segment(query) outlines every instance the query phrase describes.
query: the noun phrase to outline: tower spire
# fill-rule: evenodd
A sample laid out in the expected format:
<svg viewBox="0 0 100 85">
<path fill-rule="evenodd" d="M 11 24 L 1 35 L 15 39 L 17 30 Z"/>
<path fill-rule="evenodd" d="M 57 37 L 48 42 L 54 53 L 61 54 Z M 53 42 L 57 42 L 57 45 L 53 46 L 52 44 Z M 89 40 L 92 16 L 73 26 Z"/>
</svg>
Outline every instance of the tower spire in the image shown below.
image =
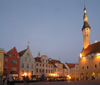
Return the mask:
<svg viewBox="0 0 100 85">
<path fill-rule="evenodd" d="M 84 23 L 82 28 L 83 38 L 83 47 L 84 49 L 88 47 L 90 43 L 90 30 L 91 28 L 89 24 L 88 23 L 88 16 L 86 11 L 85 2 L 84 3 L 84 12 L 83 19 Z M 84 0 L 84 1 L 85 1 L 86 0 Z"/>
</svg>

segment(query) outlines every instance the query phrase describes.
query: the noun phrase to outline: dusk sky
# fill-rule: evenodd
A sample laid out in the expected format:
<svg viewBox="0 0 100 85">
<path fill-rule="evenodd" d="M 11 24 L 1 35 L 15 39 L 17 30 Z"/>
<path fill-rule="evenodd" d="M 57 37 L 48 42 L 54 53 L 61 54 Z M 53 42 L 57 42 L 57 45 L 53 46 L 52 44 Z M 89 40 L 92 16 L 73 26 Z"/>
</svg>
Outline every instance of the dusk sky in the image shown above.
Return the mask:
<svg viewBox="0 0 100 85">
<path fill-rule="evenodd" d="M 0 0 L 0 48 L 4 48 L 4 49 L 6 52 L 13 48 L 15 46 L 18 52 L 19 52 L 27 48 L 28 42 L 29 40 L 29 44 L 31 52 L 34 58 L 38 55 L 37 54 L 38 50 L 40 53 L 40 55 L 46 55 L 50 58 L 61 60 L 62 63 L 68 62 L 69 63 L 73 63 L 78 62 L 78 58 L 81 51 L 82 51 L 83 45 L 83 38 L 82 33 L 83 19 L 84 11 L 83 13 L 84 5 L 84 0 Z M 100 41 L 100 0 L 85 0 L 85 4 L 87 11 L 88 18 L 88 22 L 91 27 L 90 40 L 90 44 L 94 43 L 96 41 L 94 40 Z"/>
</svg>

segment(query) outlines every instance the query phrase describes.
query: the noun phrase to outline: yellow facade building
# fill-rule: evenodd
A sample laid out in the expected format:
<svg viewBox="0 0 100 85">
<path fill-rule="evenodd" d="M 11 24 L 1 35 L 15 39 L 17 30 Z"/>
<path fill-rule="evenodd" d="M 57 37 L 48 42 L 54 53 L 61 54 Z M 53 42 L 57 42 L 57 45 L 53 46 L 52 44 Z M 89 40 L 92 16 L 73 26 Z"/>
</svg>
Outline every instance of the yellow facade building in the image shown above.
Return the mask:
<svg viewBox="0 0 100 85">
<path fill-rule="evenodd" d="M 5 52 L 3 48 L 0 48 L 0 79 L 2 75 L 3 77 L 3 71 L 4 59 L 4 54 Z"/>
<path fill-rule="evenodd" d="M 94 42 L 96 43 L 90 44 L 90 30 L 91 28 L 88 23 L 88 17 L 86 12 L 86 8 L 84 8 L 84 14 L 83 18 L 84 20 L 84 24 L 82 29 L 83 39 L 83 49 L 81 53 L 80 52 L 79 63 L 79 80 L 87 80 L 96 79 L 100 79 L 100 42 L 96 42 L 98 41 Z"/>
</svg>

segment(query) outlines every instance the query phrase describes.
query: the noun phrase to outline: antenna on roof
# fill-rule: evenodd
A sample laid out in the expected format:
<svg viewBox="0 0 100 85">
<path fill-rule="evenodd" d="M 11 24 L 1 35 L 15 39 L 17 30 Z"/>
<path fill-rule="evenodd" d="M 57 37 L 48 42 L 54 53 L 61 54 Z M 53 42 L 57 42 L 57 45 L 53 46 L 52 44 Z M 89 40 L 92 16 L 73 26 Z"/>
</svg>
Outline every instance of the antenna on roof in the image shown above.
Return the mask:
<svg viewBox="0 0 100 85">
<path fill-rule="evenodd" d="M 29 42 L 28 40 L 27 50 L 29 47 Z"/>
<path fill-rule="evenodd" d="M 84 1 L 84 9 L 85 7 L 85 0 Z"/>
<path fill-rule="evenodd" d="M 59 60 L 60 62 L 60 58 L 59 56 Z"/>
</svg>

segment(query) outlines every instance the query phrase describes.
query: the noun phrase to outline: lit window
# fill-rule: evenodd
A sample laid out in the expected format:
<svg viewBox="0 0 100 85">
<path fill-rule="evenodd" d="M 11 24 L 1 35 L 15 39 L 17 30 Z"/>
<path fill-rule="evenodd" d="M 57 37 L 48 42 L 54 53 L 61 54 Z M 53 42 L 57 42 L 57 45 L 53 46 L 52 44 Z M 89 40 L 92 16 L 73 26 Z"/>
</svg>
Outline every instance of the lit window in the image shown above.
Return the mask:
<svg viewBox="0 0 100 85">
<path fill-rule="evenodd" d="M 21 74 L 24 74 L 24 70 L 20 71 L 23 73 Z"/>
<path fill-rule="evenodd" d="M 41 70 L 40 68 L 40 72 L 41 74 Z"/>
<path fill-rule="evenodd" d="M 17 71 L 17 67 L 12 67 L 12 71 Z"/>
</svg>

